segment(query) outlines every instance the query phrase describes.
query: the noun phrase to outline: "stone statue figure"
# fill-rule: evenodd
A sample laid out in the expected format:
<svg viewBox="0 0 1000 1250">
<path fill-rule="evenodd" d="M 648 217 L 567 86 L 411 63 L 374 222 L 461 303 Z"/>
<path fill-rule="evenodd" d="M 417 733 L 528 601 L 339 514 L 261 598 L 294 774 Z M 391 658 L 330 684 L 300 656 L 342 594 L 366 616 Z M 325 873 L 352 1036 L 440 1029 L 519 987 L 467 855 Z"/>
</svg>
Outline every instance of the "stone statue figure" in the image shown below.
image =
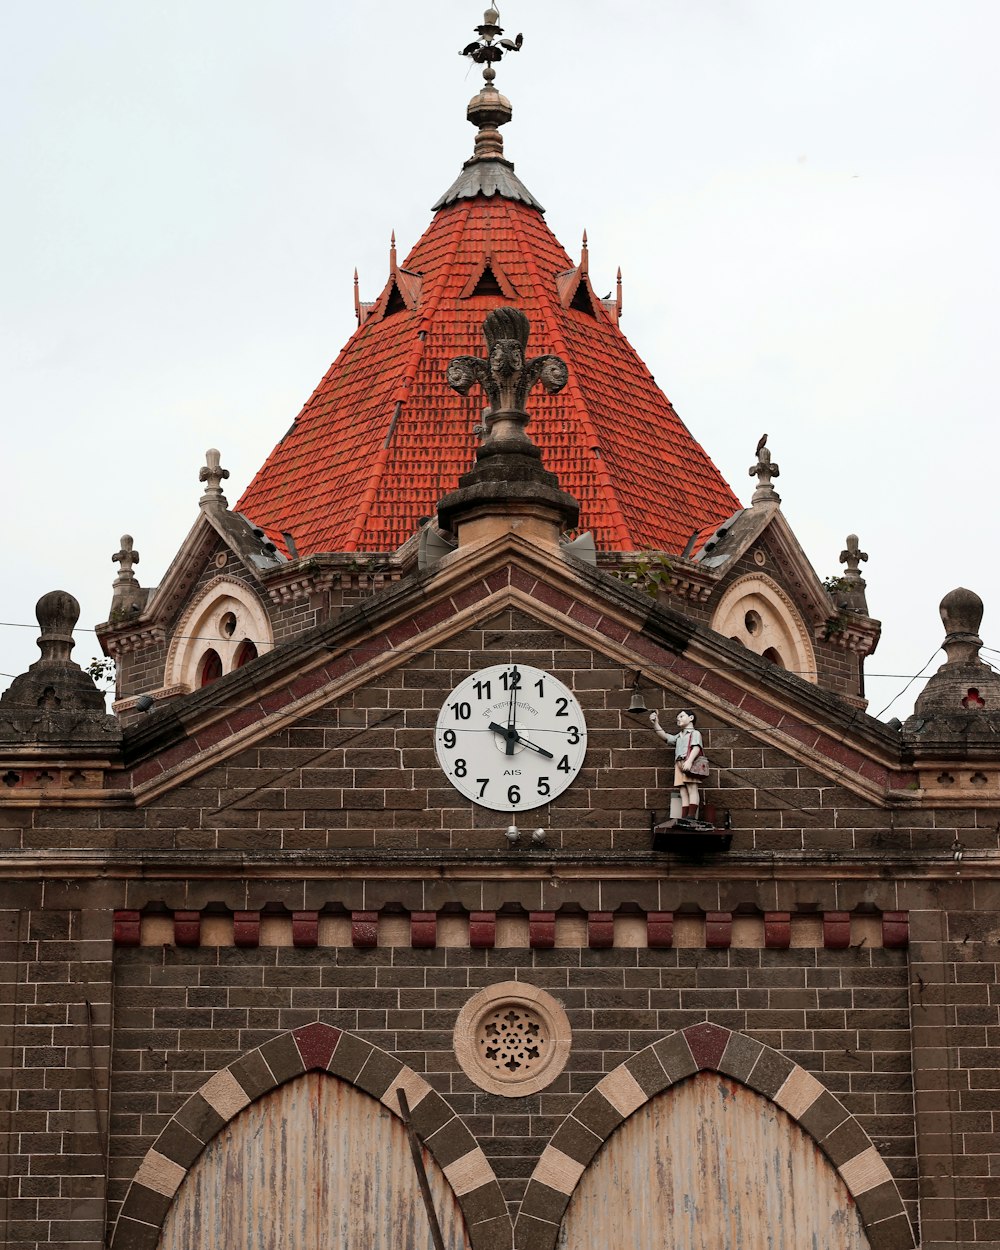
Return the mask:
<svg viewBox="0 0 1000 1250">
<path fill-rule="evenodd" d="M 650 713 L 650 720 L 656 735 L 674 748 L 675 766 L 673 784 L 679 788 L 682 806 L 681 819 L 697 819 L 700 802 L 699 779 L 707 775 L 708 763 L 703 751 L 702 734 L 695 728 L 696 714 L 689 710 L 683 710 L 678 713 L 676 720 L 678 731 L 675 735 L 664 730 L 655 711 Z"/>
</svg>

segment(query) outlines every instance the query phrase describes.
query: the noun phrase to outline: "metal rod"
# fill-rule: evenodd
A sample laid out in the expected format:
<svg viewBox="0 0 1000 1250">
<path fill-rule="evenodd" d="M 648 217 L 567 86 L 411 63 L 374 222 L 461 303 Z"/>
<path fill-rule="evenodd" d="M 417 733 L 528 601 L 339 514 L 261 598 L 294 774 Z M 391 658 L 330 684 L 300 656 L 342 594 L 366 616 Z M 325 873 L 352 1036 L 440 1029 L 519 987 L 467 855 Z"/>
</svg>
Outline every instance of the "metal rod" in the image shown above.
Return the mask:
<svg viewBox="0 0 1000 1250">
<path fill-rule="evenodd" d="M 398 1088 L 397 1094 L 401 1115 L 408 1137 L 412 1157 L 431 1230 L 435 1250 L 446 1250 L 437 1216 L 434 1208 L 428 1180 L 421 1152 L 420 1143 L 412 1123 L 407 1099 L 404 1089 Z"/>
</svg>

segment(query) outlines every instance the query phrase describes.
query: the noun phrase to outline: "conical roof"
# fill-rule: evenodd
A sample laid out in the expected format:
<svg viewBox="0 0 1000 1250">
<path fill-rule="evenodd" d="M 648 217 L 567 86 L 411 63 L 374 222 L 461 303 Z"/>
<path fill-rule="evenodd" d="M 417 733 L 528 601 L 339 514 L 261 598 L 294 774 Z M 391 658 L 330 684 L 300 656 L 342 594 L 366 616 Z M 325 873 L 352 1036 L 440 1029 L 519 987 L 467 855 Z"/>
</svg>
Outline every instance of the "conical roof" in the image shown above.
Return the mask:
<svg viewBox="0 0 1000 1250">
<path fill-rule="evenodd" d="M 714 530 L 741 505 L 701 446 L 696 442 L 618 326 L 618 301 L 597 299 L 588 280 L 586 246 L 576 267 L 546 224 L 539 204 L 512 172 L 497 127 L 510 117 L 510 104 L 488 83 L 468 108 L 469 119 L 479 126 L 475 154 L 439 202 L 430 225 L 400 267 L 392 249 L 389 281 L 374 306 L 358 305 L 359 327 L 236 505 L 282 547 L 289 533 L 300 557 L 320 552 L 390 551 L 404 543 L 474 462 L 483 397 L 459 397 L 446 384 L 446 366 L 458 354 L 483 354 L 482 324 L 487 311 L 502 303 L 519 307 L 531 321 L 530 354 L 556 353 L 568 363 L 569 383 L 559 395 L 531 394 L 529 434 L 541 449 L 544 464 L 581 506 L 580 528 L 592 530 L 599 550 L 684 550 L 693 534 Z"/>
</svg>

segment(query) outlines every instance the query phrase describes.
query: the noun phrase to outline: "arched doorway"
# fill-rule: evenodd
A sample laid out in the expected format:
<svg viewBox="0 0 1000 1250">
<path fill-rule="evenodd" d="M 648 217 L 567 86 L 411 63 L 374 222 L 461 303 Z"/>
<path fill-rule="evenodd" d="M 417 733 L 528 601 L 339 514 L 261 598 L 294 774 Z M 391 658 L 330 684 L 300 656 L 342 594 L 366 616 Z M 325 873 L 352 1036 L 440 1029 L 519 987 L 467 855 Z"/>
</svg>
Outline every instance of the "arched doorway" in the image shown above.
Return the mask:
<svg viewBox="0 0 1000 1250">
<path fill-rule="evenodd" d="M 632 1250 L 715 1250 L 728 1246 L 744 1250 L 799 1250 L 837 1246 L 838 1250 L 870 1250 L 860 1216 L 845 1183 L 810 1136 L 777 1105 L 743 1085 L 717 1073 L 704 1072 L 673 1086 L 637 1109 L 608 1140 L 581 1177 L 570 1200 L 557 1241 L 558 1250 L 588 1250 L 597 1244 L 627 1246 Z"/>
<path fill-rule="evenodd" d="M 433 1250 L 433 1243 L 403 1123 L 376 1100 L 350 1084 L 318 1072 L 311 1072 L 276 1089 L 244 1109 L 214 1137 L 182 1183 L 163 1224 L 158 1250 L 314 1250 L 323 1245 L 345 1250 Z M 447 1250 L 468 1250 L 465 1226 L 455 1193 L 430 1154 L 422 1152 L 434 1204 Z"/>
</svg>

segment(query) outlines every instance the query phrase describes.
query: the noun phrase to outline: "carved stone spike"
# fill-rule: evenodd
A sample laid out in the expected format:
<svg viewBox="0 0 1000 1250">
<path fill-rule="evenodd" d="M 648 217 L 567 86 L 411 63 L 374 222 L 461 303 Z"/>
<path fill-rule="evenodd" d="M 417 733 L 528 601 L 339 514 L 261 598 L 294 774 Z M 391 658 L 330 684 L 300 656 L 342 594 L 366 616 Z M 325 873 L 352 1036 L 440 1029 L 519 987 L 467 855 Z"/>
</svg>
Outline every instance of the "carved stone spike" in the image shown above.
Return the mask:
<svg viewBox="0 0 1000 1250">
<path fill-rule="evenodd" d="M 199 481 L 206 483 L 205 492 L 200 501 L 201 507 L 214 505 L 226 508 L 228 504 L 221 487 L 221 482 L 229 478 L 230 474 L 228 470 L 221 467 L 221 458 L 220 453 L 217 449 L 211 448 L 206 452 L 206 463 L 201 469 L 199 475 Z"/>
<path fill-rule="evenodd" d="M 134 541 L 132 535 L 125 534 L 121 536 L 120 550 L 111 557 L 112 561 L 119 564 L 119 571 L 115 580 L 115 586 L 125 583 L 135 583 L 136 579 L 133 572 L 134 566 L 140 562 L 140 556 L 138 551 L 134 549 Z"/>
<path fill-rule="evenodd" d="M 839 561 L 847 566 L 846 574 L 859 574 L 859 564 L 868 560 L 868 554 L 860 550 L 858 536 L 854 534 L 848 534 L 846 542 L 846 548 L 840 553 Z"/>
<path fill-rule="evenodd" d="M 525 408 L 527 395 L 538 382 L 552 395 L 567 385 L 568 371 L 565 362 L 557 356 L 549 354 L 530 359 L 526 355 L 531 323 L 522 311 L 509 306 L 504 306 L 493 310 L 486 316 L 483 327 L 488 349 L 488 357 L 459 356 L 448 365 L 447 380 L 451 388 L 465 396 L 476 382 L 483 388 L 491 406 L 486 416 L 487 435 L 526 438 L 522 429 L 528 418 Z M 503 422 L 503 430 L 493 429 L 498 420 Z"/>
</svg>

